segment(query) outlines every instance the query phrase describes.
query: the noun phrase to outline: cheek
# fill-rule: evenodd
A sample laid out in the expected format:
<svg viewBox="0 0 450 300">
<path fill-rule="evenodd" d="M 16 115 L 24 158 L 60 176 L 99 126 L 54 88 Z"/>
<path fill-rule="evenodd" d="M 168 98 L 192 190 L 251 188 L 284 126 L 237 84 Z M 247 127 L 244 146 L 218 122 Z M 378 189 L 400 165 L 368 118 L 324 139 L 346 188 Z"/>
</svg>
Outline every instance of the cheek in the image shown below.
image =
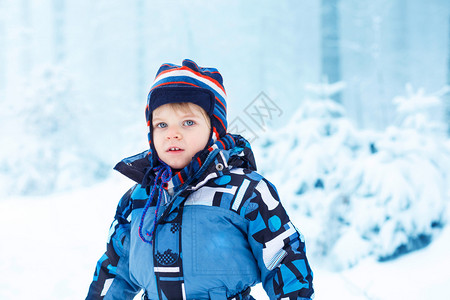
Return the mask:
<svg viewBox="0 0 450 300">
<path fill-rule="evenodd" d="M 157 150 L 162 146 L 161 135 L 157 133 L 153 132 L 153 143 L 156 150 L 157 148 Z"/>
<path fill-rule="evenodd" d="M 210 137 L 211 133 L 211 129 L 207 128 L 209 129 L 205 130 L 203 134 L 202 134 L 204 142 L 204 146 L 205 146 L 209 143 L 211 136 Z"/>
</svg>

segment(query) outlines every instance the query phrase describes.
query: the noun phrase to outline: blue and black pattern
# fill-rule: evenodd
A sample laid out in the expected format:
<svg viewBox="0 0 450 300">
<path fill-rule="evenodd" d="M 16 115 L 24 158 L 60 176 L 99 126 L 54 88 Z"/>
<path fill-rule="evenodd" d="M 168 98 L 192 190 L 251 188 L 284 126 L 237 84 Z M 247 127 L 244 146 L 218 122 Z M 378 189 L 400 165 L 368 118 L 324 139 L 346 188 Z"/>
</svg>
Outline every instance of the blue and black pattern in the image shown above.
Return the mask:
<svg viewBox="0 0 450 300">
<path fill-rule="evenodd" d="M 180 230 L 181 226 L 179 223 L 172 223 L 172 225 L 171 229 L 170 229 L 173 234 L 174 232 L 174 234 Z"/>
<path fill-rule="evenodd" d="M 155 254 L 155 258 L 158 263 L 158 265 L 167 266 L 173 265 L 178 259 L 179 255 L 180 254 L 172 252 L 172 249 L 167 249 L 164 253 L 160 253 L 159 251 Z"/>
<path fill-rule="evenodd" d="M 312 272 L 308 263 L 305 252 L 305 244 L 297 230 L 290 221 L 288 215 L 279 201 L 278 194 L 274 186 L 265 179 L 262 179 L 255 190 L 256 197 L 250 201 L 259 207 L 245 215 L 251 221 L 250 226 L 253 230 L 252 238 L 259 243 L 263 245 L 263 259 L 267 269 L 276 271 L 273 282 L 274 293 L 280 298 L 298 299 L 300 297 L 308 299 L 313 296 L 312 281 Z"/>
</svg>

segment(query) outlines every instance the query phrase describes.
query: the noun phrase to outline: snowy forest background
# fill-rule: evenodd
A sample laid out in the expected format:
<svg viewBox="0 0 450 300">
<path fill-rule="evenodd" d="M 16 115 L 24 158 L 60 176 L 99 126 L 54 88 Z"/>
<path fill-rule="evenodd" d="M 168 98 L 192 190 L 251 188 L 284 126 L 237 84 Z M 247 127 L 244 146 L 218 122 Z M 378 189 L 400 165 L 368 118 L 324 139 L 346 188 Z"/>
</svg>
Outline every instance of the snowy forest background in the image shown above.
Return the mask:
<svg viewBox="0 0 450 300">
<path fill-rule="evenodd" d="M 421 1 L 417 0 L 225 1 L 150 1 L 0 0 L 0 210 L 3 216 L 0 222 L 0 278 L 0 299 L 26 299 L 29 293 L 22 289 L 23 278 L 28 278 L 38 299 L 79 299 L 85 295 L 97 260 L 102 254 L 108 228 L 118 200 L 132 183 L 111 171 L 119 159 L 146 150 L 147 142 L 144 112 L 147 93 L 158 67 L 165 61 L 180 64 L 183 58 L 194 59 L 199 65 L 216 67 L 221 71 L 228 96 L 228 118 L 231 130 L 252 140 L 259 171 L 275 184 L 292 219 L 306 237 L 308 250 L 317 279 L 317 299 L 333 299 L 337 292 L 349 299 L 393 299 L 392 294 L 404 299 L 448 298 L 450 279 L 446 251 L 450 245 L 449 223 L 450 213 L 450 4 L 447 0 Z M 74 262 L 71 275 L 61 275 L 60 270 L 67 260 Z M 397 278 L 410 277 L 412 271 L 420 280 L 420 284 Z"/>
</svg>

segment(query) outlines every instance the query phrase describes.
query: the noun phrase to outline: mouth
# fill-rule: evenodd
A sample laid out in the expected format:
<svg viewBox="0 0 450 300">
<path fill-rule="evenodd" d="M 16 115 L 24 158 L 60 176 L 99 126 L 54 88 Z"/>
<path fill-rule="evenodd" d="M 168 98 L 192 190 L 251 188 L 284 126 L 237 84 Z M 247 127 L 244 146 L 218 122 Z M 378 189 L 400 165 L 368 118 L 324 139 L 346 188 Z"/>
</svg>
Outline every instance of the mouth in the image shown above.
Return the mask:
<svg viewBox="0 0 450 300">
<path fill-rule="evenodd" d="M 184 150 L 178 147 L 171 147 L 165 152 L 179 152 L 184 151 Z"/>
</svg>

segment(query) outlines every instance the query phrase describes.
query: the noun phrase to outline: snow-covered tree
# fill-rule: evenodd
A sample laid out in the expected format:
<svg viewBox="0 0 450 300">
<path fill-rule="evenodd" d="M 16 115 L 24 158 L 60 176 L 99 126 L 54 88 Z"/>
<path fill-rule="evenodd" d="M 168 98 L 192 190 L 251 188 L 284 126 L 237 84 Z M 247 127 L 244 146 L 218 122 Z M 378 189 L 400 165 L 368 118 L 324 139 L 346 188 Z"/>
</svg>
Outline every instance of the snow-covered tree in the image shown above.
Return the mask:
<svg viewBox="0 0 450 300">
<path fill-rule="evenodd" d="M 409 83 L 406 87 L 406 96 L 399 96 L 392 99 L 396 109 L 396 117 L 394 125 L 406 130 L 414 130 L 423 134 L 429 134 L 433 136 L 439 136 L 444 137 L 446 128 L 443 111 L 445 110 L 445 105 L 442 98 L 450 91 L 450 87 L 445 87 L 433 94 L 427 95 L 424 89 L 414 90 L 412 86 Z"/>
<path fill-rule="evenodd" d="M 292 210 L 292 217 L 304 231 L 311 253 L 325 257 L 336 268 L 352 266 L 365 256 L 374 256 L 381 260 L 390 259 L 407 252 L 426 246 L 448 221 L 447 211 L 450 162 L 450 150 L 439 129 L 443 123 L 434 122 L 433 114 L 425 114 L 426 110 L 439 103 L 438 98 L 419 93 L 410 93 L 408 97 L 398 97 L 394 100 L 398 109 L 398 126 L 390 128 L 383 132 L 359 131 L 346 117 L 343 107 L 329 99 L 305 101 L 285 128 L 271 132 L 259 139 L 256 154 L 260 169 L 269 180 L 273 180 L 288 208 Z"/>
<path fill-rule="evenodd" d="M 104 176 L 105 169 L 102 160 L 89 151 L 89 146 L 81 141 L 80 131 L 81 118 L 86 112 L 82 106 L 77 102 L 72 86 L 72 79 L 65 69 L 57 66 L 46 65 L 35 69 L 23 89 L 23 94 L 17 96 L 18 101 L 12 106 L 6 108 L 9 112 L 4 114 L 5 121 L 2 125 L 2 132 L 8 133 L 3 136 L 13 140 L 6 140 L 2 151 L 5 155 L 0 162 L 0 175 L 2 179 L 2 194 L 42 194 L 81 185 L 87 184 L 95 178 Z"/>
</svg>

